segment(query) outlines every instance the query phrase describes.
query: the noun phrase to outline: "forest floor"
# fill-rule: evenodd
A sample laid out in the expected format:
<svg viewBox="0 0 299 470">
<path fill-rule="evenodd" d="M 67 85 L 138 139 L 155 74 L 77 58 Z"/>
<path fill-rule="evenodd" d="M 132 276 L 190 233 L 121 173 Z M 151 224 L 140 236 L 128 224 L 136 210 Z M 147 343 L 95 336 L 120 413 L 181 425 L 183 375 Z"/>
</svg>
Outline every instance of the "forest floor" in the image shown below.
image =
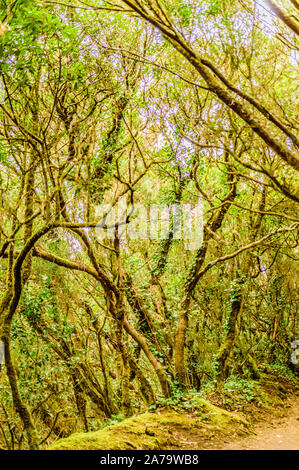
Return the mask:
<svg viewBox="0 0 299 470">
<path fill-rule="evenodd" d="M 299 387 L 297 381 L 289 382 L 273 376 L 269 376 L 260 384 L 256 383 L 254 396 L 249 394 L 243 386 L 242 393 L 222 393 L 215 391 L 208 394 L 205 398 L 195 397 L 189 399 L 185 397 L 181 403 L 166 406 L 125 419 L 118 423 L 93 432 L 72 434 L 67 438 L 56 441 L 48 449 L 53 450 L 73 450 L 77 449 L 88 450 L 128 450 L 137 449 L 190 450 L 299 450 Z"/>
<path fill-rule="evenodd" d="M 282 412 L 282 416 L 279 418 L 270 419 L 256 425 L 253 430 L 255 435 L 251 437 L 245 438 L 230 442 L 224 441 L 222 449 L 247 450 L 299 450 L 299 396 L 291 399 L 289 404 L 290 408 L 284 408 Z"/>
<path fill-rule="evenodd" d="M 209 435 L 204 442 L 201 434 L 197 440 L 197 433 L 192 434 L 180 431 L 176 437 L 180 445 L 175 446 L 176 449 L 202 449 L 225 450 L 299 450 L 299 396 L 295 396 L 287 399 L 283 405 L 278 408 L 272 409 L 271 412 L 261 413 L 256 423 L 250 427 L 249 434 L 241 437 L 234 432 L 225 436 Z"/>
</svg>

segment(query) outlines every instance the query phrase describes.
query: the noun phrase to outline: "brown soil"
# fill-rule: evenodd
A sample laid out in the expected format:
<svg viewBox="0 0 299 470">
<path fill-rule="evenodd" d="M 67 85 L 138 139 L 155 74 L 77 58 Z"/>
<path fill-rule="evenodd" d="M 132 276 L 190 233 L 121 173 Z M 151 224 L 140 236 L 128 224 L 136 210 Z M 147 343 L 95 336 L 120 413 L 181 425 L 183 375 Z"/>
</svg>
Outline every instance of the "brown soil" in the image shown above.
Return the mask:
<svg viewBox="0 0 299 470">
<path fill-rule="evenodd" d="M 231 442 L 224 441 L 223 444 L 222 449 L 247 450 L 299 450 L 299 396 L 289 401 L 290 408 L 285 408 L 282 418 L 276 418 L 257 424 L 254 428 L 254 436 L 235 440 Z"/>
<path fill-rule="evenodd" d="M 255 424 L 250 426 L 247 432 L 238 432 L 233 431 L 224 436 L 222 432 L 218 434 L 217 432 L 212 434 L 208 432 L 206 436 L 197 430 L 190 434 L 190 432 L 186 433 L 182 430 L 178 429 L 174 432 L 175 442 L 181 444 L 171 447 L 178 449 L 190 449 L 205 450 L 209 449 L 218 450 L 299 450 L 299 395 L 286 399 L 284 404 L 268 412 L 259 414 L 259 421 Z"/>
</svg>

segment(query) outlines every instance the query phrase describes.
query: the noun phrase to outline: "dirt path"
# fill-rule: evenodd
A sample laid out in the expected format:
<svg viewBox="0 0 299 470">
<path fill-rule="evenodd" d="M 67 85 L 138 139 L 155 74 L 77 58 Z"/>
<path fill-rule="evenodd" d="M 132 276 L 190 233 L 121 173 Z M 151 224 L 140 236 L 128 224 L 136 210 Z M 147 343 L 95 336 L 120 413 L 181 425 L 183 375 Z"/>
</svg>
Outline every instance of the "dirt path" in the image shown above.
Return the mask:
<svg viewBox="0 0 299 470">
<path fill-rule="evenodd" d="M 285 409 L 284 415 L 280 418 L 275 418 L 270 422 L 260 423 L 253 428 L 255 436 L 238 439 L 228 443 L 225 440 L 220 448 L 226 450 L 299 450 L 299 398 L 297 397 L 289 401 L 290 407 Z"/>
</svg>

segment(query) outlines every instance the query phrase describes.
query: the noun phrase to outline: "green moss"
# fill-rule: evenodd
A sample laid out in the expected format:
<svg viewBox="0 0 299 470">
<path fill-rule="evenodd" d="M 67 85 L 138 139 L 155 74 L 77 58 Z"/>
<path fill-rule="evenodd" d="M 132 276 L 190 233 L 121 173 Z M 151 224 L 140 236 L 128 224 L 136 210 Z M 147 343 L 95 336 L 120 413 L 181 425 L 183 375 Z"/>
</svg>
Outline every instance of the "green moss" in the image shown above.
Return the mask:
<svg viewBox="0 0 299 470">
<path fill-rule="evenodd" d="M 160 421 L 159 416 L 150 413 L 146 413 L 136 417 L 126 419 L 118 424 L 110 426 L 96 432 L 84 433 L 76 433 L 65 439 L 61 439 L 49 447 L 54 450 L 73 449 L 95 450 L 99 449 L 106 450 L 116 449 L 114 450 L 151 449 L 158 449 L 167 444 L 170 434 L 165 432 L 165 429 L 159 429 L 159 424 L 163 423 L 164 419 Z"/>
<path fill-rule="evenodd" d="M 220 430 L 225 432 L 225 427 L 229 424 L 231 429 L 232 425 L 240 429 L 247 425 L 247 422 L 233 413 L 221 409 L 202 399 L 198 398 L 196 408 L 192 414 L 172 409 L 162 409 L 153 413 L 148 412 L 135 417 L 128 418 L 119 423 L 94 432 L 73 434 L 67 438 L 59 440 L 50 446 L 48 450 L 131 450 L 129 449 L 146 450 L 165 449 L 170 443 L 174 444 L 174 439 L 173 432 L 182 430 L 193 431 L 202 428 L 213 430 Z"/>
<path fill-rule="evenodd" d="M 198 409 L 197 413 L 201 413 L 202 417 L 202 420 L 208 421 L 212 424 L 225 427 L 228 423 L 229 424 L 235 423 L 237 425 L 248 427 L 249 423 L 245 419 L 240 416 L 236 414 L 223 409 L 216 406 L 206 400 L 199 398 L 197 401 Z"/>
</svg>

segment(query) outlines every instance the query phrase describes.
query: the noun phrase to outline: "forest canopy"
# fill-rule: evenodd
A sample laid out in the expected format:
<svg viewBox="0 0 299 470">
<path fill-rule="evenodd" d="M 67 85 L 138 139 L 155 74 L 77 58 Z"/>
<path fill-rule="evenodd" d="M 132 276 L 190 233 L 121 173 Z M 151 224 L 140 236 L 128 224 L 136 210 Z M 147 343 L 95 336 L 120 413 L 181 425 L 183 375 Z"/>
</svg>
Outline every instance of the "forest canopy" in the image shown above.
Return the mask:
<svg viewBox="0 0 299 470">
<path fill-rule="evenodd" d="M 297 0 L 85 0 L 0 0 L 0 347 L 0 447 L 7 449 L 25 448 L 36 449 L 78 430 L 92 430 L 116 416 L 128 416 L 192 390 L 199 393 L 227 386 L 237 380 L 258 380 L 267 370 L 290 372 L 291 341 L 299 340 L 296 275 L 298 252 L 298 67 L 299 5 Z M 178 228 L 190 216 L 197 243 L 192 243 Z"/>
</svg>

